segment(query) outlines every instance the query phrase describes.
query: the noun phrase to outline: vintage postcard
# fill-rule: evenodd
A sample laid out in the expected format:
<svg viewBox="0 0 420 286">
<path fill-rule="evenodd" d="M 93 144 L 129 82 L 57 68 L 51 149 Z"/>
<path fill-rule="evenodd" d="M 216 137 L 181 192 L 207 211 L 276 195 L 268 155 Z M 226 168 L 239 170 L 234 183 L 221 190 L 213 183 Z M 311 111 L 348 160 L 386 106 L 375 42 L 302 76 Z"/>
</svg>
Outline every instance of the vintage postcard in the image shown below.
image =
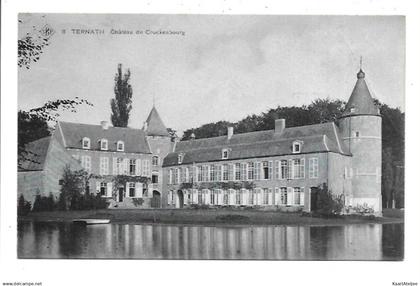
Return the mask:
<svg viewBox="0 0 420 286">
<path fill-rule="evenodd" d="M 185 270 L 186 260 L 194 260 L 194 269 L 199 269 L 210 260 L 225 271 L 231 259 L 269 267 L 271 273 L 304 265 L 314 267 L 302 283 L 326 267 L 321 261 L 331 261 L 366 271 L 366 260 L 381 267 L 383 261 L 391 261 L 400 269 L 413 258 L 407 248 L 408 230 L 406 215 L 408 204 L 406 163 L 407 55 L 407 17 L 402 13 L 378 15 L 288 15 L 265 13 L 147 13 L 137 10 L 130 13 L 60 13 L 20 10 L 16 13 L 17 41 L 14 65 L 17 72 L 17 106 L 8 108 L 17 124 L 16 158 L 7 164 L 14 185 L 7 184 L 7 209 L 18 215 L 3 220 L 2 232 L 7 227 L 14 230 L 5 241 L 16 248 L 6 250 L 2 263 L 12 255 L 14 265 L 26 267 L 25 281 L 10 273 L 0 280 L 5 285 L 50 285 L 39 267 L 47 269 L 50 264 L 70 265 L 77 259 L 77 272 L 90 276 L 85 262 L 91 263 L 94 274 L 115 265 L 115 274 L 148 269 L 150 260 L 160 266 L 146 273 L 158 278 L 156 270 L 168 265 L 166 280 Z M 386 282 L 390 285 L 417 285 L 416 277 L 396 275 L 391 282 L 389 271 Z M 107 280 L 108 284 L 120 283 L 116 274 Z M 2 149 L 2 179 L 4 169 Z"/>
</svg>

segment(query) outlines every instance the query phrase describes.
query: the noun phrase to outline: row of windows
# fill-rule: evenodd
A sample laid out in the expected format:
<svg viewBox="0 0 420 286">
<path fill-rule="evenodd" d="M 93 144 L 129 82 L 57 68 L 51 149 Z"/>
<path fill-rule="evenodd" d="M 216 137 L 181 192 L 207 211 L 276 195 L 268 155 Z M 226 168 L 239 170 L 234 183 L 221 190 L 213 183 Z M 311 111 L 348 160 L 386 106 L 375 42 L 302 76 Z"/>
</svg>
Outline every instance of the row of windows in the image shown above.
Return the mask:
<svg viewBox="0 0 420 286">
<path fill-rule="evenodd" d="M 150 164 L 150 160 L 131 159 L 127 158 L 115 157 L 112 158 L 112 170 L 110 167 L 110 157 L 100 157 L 99 164 L 99 175 L 111 175 L 111 170 L 113 175 L 123 175 L 150 176 L 151 171 Z M 91 156 L 87 155 L 81 155 L 83 156 L 76 155 L 72 155 L 75 159 L 80 161 L 82 166 L 87 172 L 91 172 L 92 167 Z"/>
<path fill-rule="evenodd" d="M 292 153 L 295 154 L 300 153 L 303 142 L 301 141 L 294 141 L 292 145 Z M 229 159 L 229 157 L 231 150 L 230 148 L 225 148 L 223 149 L 222 150 L 222 157 L 220 157 L 224 160 Z M 178 164 L 182 164 L 185 153 L 181 153 L 179 154 L 178 155 Z"/>
<path fill-rule="evenodd" d="M 300 179 L 305 178 L 305 159 L 301 158 L 297 159 L 273 161 L 253 162 L 246 162 L 217 165 L 206 165 L 182 167 L 169 169 L 168 178 L 169 184 L 176 184 L 190 182 L 240 181 L 253 180 L 265 180 Z M 318 158 L 309 158 L 309 178 L 318 178 L 319 174 L 319 169 Z"/>
<path fill-rule="evenodd" d="M 304 205 L 304 188 L 298 187 L 290 188 L 283 187 L 279 188 L 275 188 L 274 191 L 270 188 L 257 189 L 227 190 L 216 189 L 204 190 L 183 190 L 183 203 L 186 205 L 194 204 L 215 205 L 262 205 L 266 206 L 273 205 L 296 205 L 300 206 Z M 171 190 L 168 194 L 168 205 L 176 205 L 179 198 L 177 191 Z"/>
<path fill-rule="evenodd" d="M 103 138 L 103 139 L 98 140 L 98 148 L 101 150 L 108 150 L 108 140 Z M 82 140 L 82 148 L 85 149 L 91 149 L 91 142 L 90 138 L 86 137 L 85 136 Z M 121 141 L 117 141 L 117 151 L 124 151 L 124 149 L 125 145 L 123 141 L 119 140 Z"/>
<path fill-rule="evenodd" d="M 125 186 L 127 187 L 121 186 L 122 190 L 123 196 L 128 197 L 142 197 L 147 195 L 147 187 L 146 185 L 141 183 L 130 182 Z M 106 197 L 112 197 L 112 194 L 113 186 L 112 182 L 97 182 L 96 190 L 101 196 Z"/>
</svg>

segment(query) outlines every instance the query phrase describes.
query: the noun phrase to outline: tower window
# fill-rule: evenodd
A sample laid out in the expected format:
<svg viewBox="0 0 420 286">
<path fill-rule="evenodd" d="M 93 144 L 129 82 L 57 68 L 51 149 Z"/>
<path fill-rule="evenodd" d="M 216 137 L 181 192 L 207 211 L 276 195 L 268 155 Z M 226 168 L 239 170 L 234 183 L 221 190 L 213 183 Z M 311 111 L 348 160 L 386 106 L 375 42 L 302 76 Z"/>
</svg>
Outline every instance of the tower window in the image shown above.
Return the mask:
<svg viewBox="0 0 420 286">
<path fill-rule="evenodd" d="M 159 162 L 159 157 L 157 156 L 153 156 L 152 159 L 152 165 L 154 166 L 158 166 Z"/>
</svg>

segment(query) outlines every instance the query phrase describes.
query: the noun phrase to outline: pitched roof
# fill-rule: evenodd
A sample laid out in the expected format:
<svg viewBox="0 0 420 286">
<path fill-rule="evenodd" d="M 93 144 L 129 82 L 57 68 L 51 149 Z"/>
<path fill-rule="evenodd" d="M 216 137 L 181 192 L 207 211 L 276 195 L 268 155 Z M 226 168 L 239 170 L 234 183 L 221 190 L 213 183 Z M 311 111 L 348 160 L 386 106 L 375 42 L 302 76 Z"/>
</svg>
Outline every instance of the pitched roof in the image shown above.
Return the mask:
<svg viewBox="0 0 420 286">
<path fill-rule="evenodd" d="M 145 129 L 146 134 L 152 136 L 170 136 L 167 130 L 154 105 L 152 109 L 150 112 L 148 117 L 146 121 L 147 125 Z"/>
<path fill-rule="evenodd" d="M 101 125 L 95 125 L 75 123 L 65 122 L 58 122 L 58 126 L 63 137 L 64 146 L 68 148 L 73 148 L 82 149 L 82 139 L 85 137 L 89 138 L 91 142 L 91 146 L 90 150 L 100 150 L 98 140 L 104 139 L 108 139 L 108 151 L 117 151 L 117 142 L 121 140 L 124 142 L 124 152 L 131 153 L 151 153 L 149 146 L 146 140 L 145 133 L 139 129 L 116 127 L 108 127 L 107 129 L 103 129 Z"/>
<path fill-rule="evenodd" d="M 283 132 L 279 134 L 272 130 L 260 131 L 238 134 L 234 134 L 230 140 L 225 136 L 191 140 L 178 142 L 176 146 L 175 152 L 168 154 L 163 163 L 164 166 L 178 165 L 178 154 L 183 153 L 183 164 L 197 163 L 211 161 L 221 161 L 222 149 L 228 148 L 230 151 L 229 160 L 241 159 L 257 157 L 265 157 L 292 154 L 292 145 L 294 141 L 299 140 L 303 142 L 301 153 L 324 152 L 334 152 L 346 155 L 350 154 L 343 149 L 343 145 L 337 133 L 336 125 L 333 122 L 320 124 L 310 125 L 297 127 L 285 128 Z"/>
<path fill-rule="evenodd" d="M 343 116 L 360 115 L 379 115 L 378 108 L 374 104 L 373 99 L 370 93 L 367 85 L 365 81 L 365 74 L 361 69 L 357 75 L 357 81 L 348 102 L 347 102 Z"/>
<path fill-rule="evenodd" d="M 51 141 L 51 135 L 43 138 L 33 141 L 25 145 L 24 151 L 19 158 L 18 167 L 18 171 L 43 171 L 49 146 Z"/>
</svg>

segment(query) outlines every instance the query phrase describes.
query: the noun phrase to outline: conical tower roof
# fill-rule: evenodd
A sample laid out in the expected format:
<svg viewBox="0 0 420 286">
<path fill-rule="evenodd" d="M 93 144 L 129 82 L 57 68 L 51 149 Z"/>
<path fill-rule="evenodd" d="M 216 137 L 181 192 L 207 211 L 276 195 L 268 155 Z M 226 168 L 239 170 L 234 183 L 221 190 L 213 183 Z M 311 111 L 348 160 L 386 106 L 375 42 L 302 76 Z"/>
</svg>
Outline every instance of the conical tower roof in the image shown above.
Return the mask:
<svg viewBox="0 0 420 286">
<path fill-rule="evenodd" d="M 357 81 L 343 113 L 343 117 L 345 116 L 360 115 L 379 115 L 379 110 L 374 104 L 374 102 L 364 78 L 365 78 L 365 73 L 360 69 L 357 75 Z"/>
<path fill-rule="evenodd" d="M 154 105 L 152 109 L 150 112 L 148 117 L 146 121 L 145 131 L 148 136 L 170 136 L 164 124 L 155 107 Z"/>
</svg>

